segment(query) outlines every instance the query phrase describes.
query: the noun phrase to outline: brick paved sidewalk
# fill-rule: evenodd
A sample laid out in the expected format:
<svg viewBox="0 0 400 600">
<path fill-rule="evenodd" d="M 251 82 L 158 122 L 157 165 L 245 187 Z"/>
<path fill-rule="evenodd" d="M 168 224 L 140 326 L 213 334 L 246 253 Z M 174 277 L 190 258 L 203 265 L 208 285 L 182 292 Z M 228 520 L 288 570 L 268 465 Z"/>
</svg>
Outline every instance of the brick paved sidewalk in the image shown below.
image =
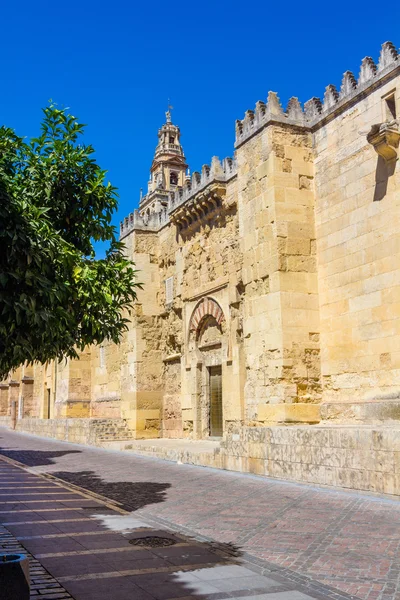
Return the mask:
<svg viewBox="0 0 400 600">
<path fill-rule="evenodd" d="M 5 527 L 0 525 L 0 554 L 15 554 L 22 553 L 28 556 L 29 560 L 31 584 L 31 600 L 67 600 L 73 598 L 66 591 L 43 567 L 38 560 L 28 553 L 25 549 Z M 1 589 L 0 591 L 0 599 L 1 597 Z"/>
<path fill-rule="evenodd" d="M 320 587 L 309 594 L 305 587 L 279 577 L 265 577 L 262 569 L 246 563 L 232 547 L 224 548 L 198 542 L 165 529 L 156 529 L 124 510 L 101 501 L 98 496 L 90 497 L 50 479 L 31 474 L 16 466 L 13 462 L 0 457 L 0 518 L 4 524 L 0 531 L 0 542 L 4 550 L 8 552 L 24 549 L 29 552 L 32 583 L 31 599 L 64 600 L 74 598 L 78 600 L 166 600 L 182 598 L 194 600 L 200 598 L 210 600 L 238 599 L 243 600 L 338 600 L 336 594 Z M 163 547 L 148 545 L 155 537 L 171 544 Z"/>
<path fill-rule="evenodd" d="M 0 453 L 30 466 L 32 471 L 46 472 L 120 502 L 127 511 L 134 511 L 133 517 L 163 530 L 172 529 L 206 542 L 210 540 L 235 546 L 251 565 L 246 568 L 259 566 L 259 572 L 298 588 L 315 597 L 333 597 L 332 589 L 352 595 L 363 600 L 400 600 L 399 582 L 400 504 L 394 500 L 282 482 L 258 477 L 171 463 L 160 460 L 75 445 L 19 434 L 2 429 L 0 433 Z"/>
</svg>

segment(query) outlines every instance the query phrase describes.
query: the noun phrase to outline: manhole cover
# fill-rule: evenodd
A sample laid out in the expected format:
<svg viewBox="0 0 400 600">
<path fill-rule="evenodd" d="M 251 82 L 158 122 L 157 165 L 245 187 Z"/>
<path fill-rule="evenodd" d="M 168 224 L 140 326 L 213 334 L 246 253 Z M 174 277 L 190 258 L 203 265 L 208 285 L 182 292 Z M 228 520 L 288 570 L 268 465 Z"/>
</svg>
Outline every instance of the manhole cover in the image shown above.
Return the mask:
<svg viewBox="0 0 400 600">
<path fill-rule="evenodd" d="M 177 543 L 173 539 L 154 536 L 149 536 L 145 537 L 137 538 L 129 540 L 130 545 L 152 547 L 162 547 L 171 546 Z"/>
</svg>

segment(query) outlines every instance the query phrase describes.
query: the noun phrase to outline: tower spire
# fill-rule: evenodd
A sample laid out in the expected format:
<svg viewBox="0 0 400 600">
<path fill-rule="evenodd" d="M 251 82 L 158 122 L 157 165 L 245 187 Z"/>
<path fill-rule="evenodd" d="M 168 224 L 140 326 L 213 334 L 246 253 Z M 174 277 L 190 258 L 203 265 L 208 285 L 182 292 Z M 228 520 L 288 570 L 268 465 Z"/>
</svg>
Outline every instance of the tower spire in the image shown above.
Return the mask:
<svg viewBox="0 0 400 600">
<path fill-rule="evenodd" d="M 140 198 L 139 209 L 142 214 L 150 214 L 154 212 L 159 212 L 162 208 L 167 206 L 169 194 L 185 184 L 187 164 L 180 141 L 180 128 L 171 122 L 171 112 L 172 108 L 169 98 L 166 114 L 166 121 L 158 131 L 158 142 L 150 171 L 150 179 L 148 183 L 148 193 Z"/>
</svg>

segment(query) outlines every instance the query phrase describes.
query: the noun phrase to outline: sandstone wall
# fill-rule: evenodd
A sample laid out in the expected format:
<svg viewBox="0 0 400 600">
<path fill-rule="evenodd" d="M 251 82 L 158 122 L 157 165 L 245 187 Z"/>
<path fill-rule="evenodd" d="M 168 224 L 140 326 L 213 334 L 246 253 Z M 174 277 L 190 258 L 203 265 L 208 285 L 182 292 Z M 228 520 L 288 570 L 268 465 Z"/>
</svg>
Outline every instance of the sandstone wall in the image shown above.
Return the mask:
<svg viewBox="0 0 400 600">
<path fill-rule="evenodd" d="M 372 126 L 387 119 L 384 96 L 393 91 L 400 111 L 400 76 L 367 94 L 359 101 L 318 129 L 314 134 L 316 197 L 316 221 L 321 324 L 322 369 L 325 401 L 387 400 L 400 397 L 400 170 L 399 161 L 388 168 L 368 141 L 366 135 Z"/>
<path fill-rule="evenodd" d="M 143 284 L 143 290 L 138 290 L 138 299 L 131 314 L 129 330 L 125 335 L 120 347 L 121 407 L 121 417 L 127 420 L 131 428 L 142 437 L 159 437 L 163 390 L 161 353 L 160 344 L 160 307 L 159 303 L 160 275 L 158 266 L 159 248 L 158 237 L 156 233 L 136 231 L 131 234 L 124 240 L 126 244 L 128 257 L 134 261 L 137 269 L 137 281 Z"/>
<path fill-rule="evenodd" d="M 200 445 L 176 445 L 151 443 L 151 441 L 128 443 L 125 448 L 142 455 L 157 456 L 168 460 L 241 472 L 248 472 L 263 476 L 311 484 L 331 486 L 400 496 L 400 429 L 396 427 L 377 427 L 369 426 L 359 427 L 327 426 L 319 425 L 287 426 L 242 427 L 235 432 L 228 433 L 220 447 L 214 448 L 206 447 L 204 443 Z"/>
<path fill-rule="evenodd" d="M 208 373 L 207 369 L 213 364 L 223 365 L 223 411 L 226 428 L 243 420 L 243 382 L 239 380 L 243 376 L 241 352 L 239 348 L 242 344 L 242 323 L 239 292 L 242 262 L 238 226 L 236 190 L 236 179 L 228 183 L 220 211 L 216 214 L 202 219 L 188 231 L 180 233 L 174 223 L 160 231 L 160 294 L 159 299 L 161 310 L 160 332 L 163 366 L 163 381 L 164 385 L 162 434 L 166 437 L 194 436 L 199 437 L 208 436 L 208 417 L 205 399 Z M 205 298 L 210 298 L 220 306 L 224 315 L 224 332 L 220 341 L 222 346 L 212 354 L 207 350 L 205 355 L 198 349 L 198 341 L 190 331 L 190 320 L 197 305 Z M 173 302 L 167 306 L 165 294 L 165 280 L 173 277 Z"/>
<path fill-rule="evenodd" d="M 269 125 L 237 149 L 238 174 L 239 233 L 243 249 L 243 266 L 242 270 L 244 311 L 243 328 L 246 369 L 245 397 L 247 422 L 286 421 L 319 421 L 318 410 L 313 405 L 321 400 L 319 345 L 319 320 L 314 217 L 313 160 L 310 135 L 299 128 Z"/>
<path fill-rule="evenodd" d="M 91 417 L 119 418 L 121 415 L 121 364 L 123 356 L 121 350 L 121 346 L 117 346 L 111 342 L 105 341 L 101 346 L 91 347 L 91 372 L 92 386 L 90 412 Z"/>
<path fill-rule="evenodd" d="M 73 418 L 68 418 L 43 419 L 33 418 L 27 418 L 17 421 L 16 430 L 37 435 L 80 444 L 96 444 L 96 421 L 85 418 Z"/>
<path fill-rule="evenodd" d="M 210 433 L 209 380 L 213 368 L 221 367 L 224 433 L 221 452 L 206 453 L 205 464 L 303 481 L 399 494 L 399 453 L 397 423 L 400 418 L 400 267 L 400 160 L 387 163 L 367 140 L 372 127 L 400 115 L 400 64 L 396 49 L 390 43 L 383 46 L 378 66 L 369 57 L 363 60 L 358 83 L 350 72 L 345 73 L 340 93 L 328 85 L 323 104 L 315 98 L 306 103 L 304 112 L 296 98 L 291 99 L 285 112 L 273 92 L 237 123 L 236 158 L 205 166 L 169 199 L 169 209 L 146 217 L 132 212 L 122 227 L 128 256 L 136 263 L 138 281 L 144 283 L 130 317 L 130 325 L 119 346 L 108 343 L 85 350 L 80 360 L 18 369 L 0 388 L 0 420 L 13 424 L 10 406 L 20 406 L 17 428 L 73 441 L 96 444 L 98 439 L 178 437 L 207 438 Z M 322 419 L 329 422 L 342 420 L 347 426 L 330 428 L 314 425 Z M 171 285 L 172 297 L 166 298 L 166 281 Z"/>
</svg>

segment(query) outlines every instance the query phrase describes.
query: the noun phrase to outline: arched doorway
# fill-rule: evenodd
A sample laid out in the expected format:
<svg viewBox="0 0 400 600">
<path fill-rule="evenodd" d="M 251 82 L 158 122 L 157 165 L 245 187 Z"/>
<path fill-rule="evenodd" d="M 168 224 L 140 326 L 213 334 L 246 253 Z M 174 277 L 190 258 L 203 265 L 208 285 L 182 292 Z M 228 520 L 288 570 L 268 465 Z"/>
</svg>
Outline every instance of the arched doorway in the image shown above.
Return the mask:
<svg viewBox="0 0 400 600">
<path fill-rule="evenodd" d="M 198 438 L 221 438 L 224 432 L 223 387 L 223 357 L 226 352 L 226 324 L 223 312 L 218 303 L 213 298 L 206 298 L 199 302 L 194 311 L 190 323 L 190 347 L 196 352 L 197 360 L 197 368 L 196 372 L 197 384 L 196 405 L 195 409 L 196 419 L 195 433 Z"/>
</svg>

